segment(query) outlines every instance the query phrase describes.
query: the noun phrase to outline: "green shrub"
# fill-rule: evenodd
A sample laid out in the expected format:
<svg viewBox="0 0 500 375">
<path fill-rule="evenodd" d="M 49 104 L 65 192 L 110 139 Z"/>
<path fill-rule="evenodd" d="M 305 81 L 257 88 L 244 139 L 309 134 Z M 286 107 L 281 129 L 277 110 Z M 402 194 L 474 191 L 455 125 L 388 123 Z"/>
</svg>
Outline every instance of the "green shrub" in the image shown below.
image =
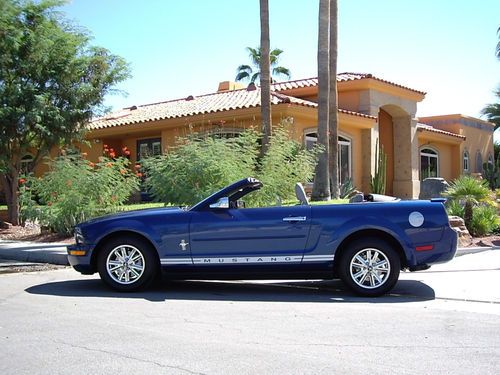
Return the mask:
<svg viewBox="0 0 500 375">
<path fill-rule="evenodd" d="M 316 147 L 311 150 L 307 150 L 298 142 L 291 139 L 289 129 L 285 124 L 274 129 L 270 141 L 268 151 L 256 166 L 254 174 L 264 185 L 259 191 L 244 198 L 246 202 L 249 206 L 263 206 L 274 205 L 278 201 L 283 201 L 295 199 L 295 184 L 298 182 L 303 182 L 311 180 L 313 176 L 318 154 L 319 147 Z"/>
<path fill-rule="evenodd" d="M 471 224 L 471 231 L 473 236 L 483 236 L 491 233 L 498 229 L 500 223 L 496 208 L 490 205 L 480 205 L 473 208 L 473 214 Z"/>
<path fill-rule="evenodd" d="M 296 182 L 304 182 L 312 178 L 318 154 L 317 148 L 310 151 L 304 149 L 301 144 L 290 139 L 286 121 L 276 128 L 271 138 L 267 154 L 263 158 L 259 158 L 259 134 L 252 130 L 246 130 L 238 137 L 232 139 L 194 136 L 178 139 L 176 147 L 167 154 L 147 159 L 142 162 L 142 168 L 146 175 L 146 185 L 155 200 L 174 205 L 192 205 L 225 186 L 242 178 L 255 177 L 261 180 L 265 186 L 256 194 L 251 194 L 245 198 L 248 207 L 269 205 L 290 199 L 295 199 L 294 188 Z"/>
<path fill-rule="evenodd" d="M 20 192 L 21 216 L 23 220 L 37 220 L 41 225 L 46 226 L 55 232 L 63 234 L 70 234 L 74 226 L 78 223 L 103 214 L 116 211 L 138 187 L 138 178 L 130 171 L 128 159 L 121 157 L 114 159 L 102 156 L 96 164 L 86 160 L 79 155 L 70 156 L 62 156 L 49 161 L 49 171 L 41 178 L 28 177 L 23 181 Z"/>
<path fill-rule="evenodd" d="M 464 217 L 464 206 L 457 200 L 448 200 L 446 203 L 446 208 L 448 215 L 453 216 L 458 216 L 462 218 Z"/>
<path fill-rule="evenodd" d="M 228 184 L 245 177 L 252 176 L 258 153 L 257 140 L 257 133 L 250 131 L 246 131 L 240 137 L 227 139 L 223 138 L 214 138 L 207 136 L 202 138 L 194 136 L 178 139 L 178 145 L 167 154 L 146 159 L 142 163 L 142 168 L 146 174 L 146 185 L 155 200 L 168 204 L 183 205 L 192 205 Z"/>
</svg>

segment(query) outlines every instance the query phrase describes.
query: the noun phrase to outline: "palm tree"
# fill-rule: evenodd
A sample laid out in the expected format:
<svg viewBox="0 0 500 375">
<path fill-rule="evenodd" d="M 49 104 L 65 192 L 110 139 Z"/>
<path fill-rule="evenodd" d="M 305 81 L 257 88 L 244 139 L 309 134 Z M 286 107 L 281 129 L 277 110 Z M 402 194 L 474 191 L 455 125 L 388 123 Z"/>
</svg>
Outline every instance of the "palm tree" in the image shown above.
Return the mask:
<svg viewBox="0 0 500 375">
<path fill-rule="evenodd" d="M 270 85 L 271 84 L 270 69 L 271 60 L 270 53 L 269 11 L 268 0 L 260 0 L 260 12 L 261 34 L 259 54 L 261 93 L 261 106 L 262 128 L 263 137 L 262 139 L 261 156 L 264 156 L 267 152 L 269 142 L 271 134 L 272 121 L 271 114 L 271 108 Z M 252 82 L 254 82 L 257 76 L 255 72 L 252 77 Z"/>
<path fill-rule="evenodd" d="M 339 192 L 338 153 L 338 107 L 337 84 L 337 60 L 338 22 L 338 7 L 337 0 L 330 0 L 329 39 L 329 126 L 329 155 L 330 177 L 331 185 L 330 187 L 332 199 L 339 199 Z"/>
<path fill-rule="evenodd" d="M 243 81 L 248 80 L 252 83 L 258 82 L 261 74 L 260 60 L 261 61 L 261 47 L 254 48 L 247 47 L 253 68 L 249 65 L 240 65 L 237 69 L 237 75 L 235 79 L 237 81 Z M 276 77 L 283 76 L 290 80 L 291 74 L 290 70 L 286 68 L 281 66 L 277 66 L 280 55 L 284 52 L 280 49 L 273 49 L 269 54 L 270 65 L 272 68 L 272 75 Z M 271 78 L 274 83 L 275 80 Z"/>
<path fill-rule="evenodd" d="M 487 180 L 478 180 L 471 176 L 463 175 L 453 181 L 443 195 L 444 196 L 456 201 L 463 202 L 464 206 L 464 221 L 467 228 L 470 232 L 472 230 L 471 225 L 473 213 L 473 206 L 488 198 L 490 191 L 488 188 L 488 184 Z"/>
<path fill-rule="evenodd" d="M 487 120 L 495 124 L 495 130 L 499 128 L 500 128 L 500 102 L 496 103 L 487 104 L 485 108 L 482 109 L 481 113 L 485 115 L 486 115 Z M 498 88 L 496 92 L 496 96 L 500 99 L 500 88 Z M 499 49 L 498 55 L 500 56 L 500 51 Z"/>
<path fill-rule="evenodd" d="M 329 174 L 329 140 L 328 136 L 329 116 L 329 30 L 330 0 L 320 0 L 319 5 L 318 44 L 318 54 L 317 58 L 318 62 L 318 127 L 317 140 L 318 144 L 322 145 L 323 150 L 319 156 L 316 168 L 314 182 L 311 199 L 317 201 L 330 199 Z"/>
<path fill-rule="evenodd" d="M 497 42 L 495 53 L 497 58 L 500 59 L 500 39 L 498 43 Z M 497 34 L 499 35 L 499 40 L 500 38 L 500 26 L 497 30 Z"/>
</svg>

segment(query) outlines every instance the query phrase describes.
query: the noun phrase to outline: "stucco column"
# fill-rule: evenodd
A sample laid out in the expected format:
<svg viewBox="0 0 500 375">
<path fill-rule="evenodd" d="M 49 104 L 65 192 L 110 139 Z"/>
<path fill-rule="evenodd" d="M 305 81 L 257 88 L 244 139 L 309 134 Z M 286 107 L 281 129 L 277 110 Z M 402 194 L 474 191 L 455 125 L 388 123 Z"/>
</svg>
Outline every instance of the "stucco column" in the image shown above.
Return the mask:
<svg viewBox="0 0 500 375">
<path fill-rule="evenodd" d="M 395 196 L 407 199 L 418 198 L 420 190 L 420 182 L 418 177 L 419 161 L 418 141 L 416 133 L 416 129 L 417 121 L 411 116 L 402 116 L 400 117 L 393 117 L 394 139 L 394 181 L 393 188 Z"/>
</svg>

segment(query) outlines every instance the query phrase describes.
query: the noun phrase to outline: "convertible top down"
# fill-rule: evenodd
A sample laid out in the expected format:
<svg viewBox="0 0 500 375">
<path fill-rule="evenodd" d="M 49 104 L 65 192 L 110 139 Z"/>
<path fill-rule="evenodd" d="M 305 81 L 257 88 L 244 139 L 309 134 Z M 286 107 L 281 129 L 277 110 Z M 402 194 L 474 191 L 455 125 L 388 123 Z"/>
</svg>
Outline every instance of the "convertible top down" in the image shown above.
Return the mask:
<svg viewBox="0 0 500 375">
<path fill-rule="evenodd" d="M 164 270 L 167 278 L 176 279 L 326 279 L 340 278 L 355 293 L 366 296 L 377 296 L 389 292 L 396 284 L 401 268 L 415 271 L 429 268 L 431 264 L 449 261 L 454 257 L 457 246 L 457 234 L 450 227 L 442 200 L 426 201 L 404 201 L 368 202 L 328 205 L 308 205 L 305 198 L 299 196 L 300 205 L 257 208 L 245 208 L 242 198 L 249 193 L 262 188 L 262 182 L 252 178 L 246 178 L 229 185 L 188 209 L 170 207 L 126 212 L 105 216 L 82 223 L 75 227 L 76 244 L 68 247 L 68 260 L 76 270 L 84 274 L 99 272 L 101 279 L 110 286 L 121 291 L 133 291 L 145 288 Z M 372 196 L 370 200 L 379 200 Z"/>
</svg>

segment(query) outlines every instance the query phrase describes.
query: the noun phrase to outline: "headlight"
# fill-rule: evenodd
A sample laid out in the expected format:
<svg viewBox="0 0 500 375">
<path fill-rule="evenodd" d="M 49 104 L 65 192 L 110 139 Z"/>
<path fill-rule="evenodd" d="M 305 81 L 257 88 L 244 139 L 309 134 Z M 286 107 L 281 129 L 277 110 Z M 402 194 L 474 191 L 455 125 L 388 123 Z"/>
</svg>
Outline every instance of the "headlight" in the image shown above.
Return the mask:
<svg viewBox="0 0 500 375">
<path fill-rule="evenodd" d="M 83 244 L 84 242 L 84 237 L 83 235 L 80 227 L 75 227 L 74 233 L 75 241 L 78 244 Z"/>
</svg>

